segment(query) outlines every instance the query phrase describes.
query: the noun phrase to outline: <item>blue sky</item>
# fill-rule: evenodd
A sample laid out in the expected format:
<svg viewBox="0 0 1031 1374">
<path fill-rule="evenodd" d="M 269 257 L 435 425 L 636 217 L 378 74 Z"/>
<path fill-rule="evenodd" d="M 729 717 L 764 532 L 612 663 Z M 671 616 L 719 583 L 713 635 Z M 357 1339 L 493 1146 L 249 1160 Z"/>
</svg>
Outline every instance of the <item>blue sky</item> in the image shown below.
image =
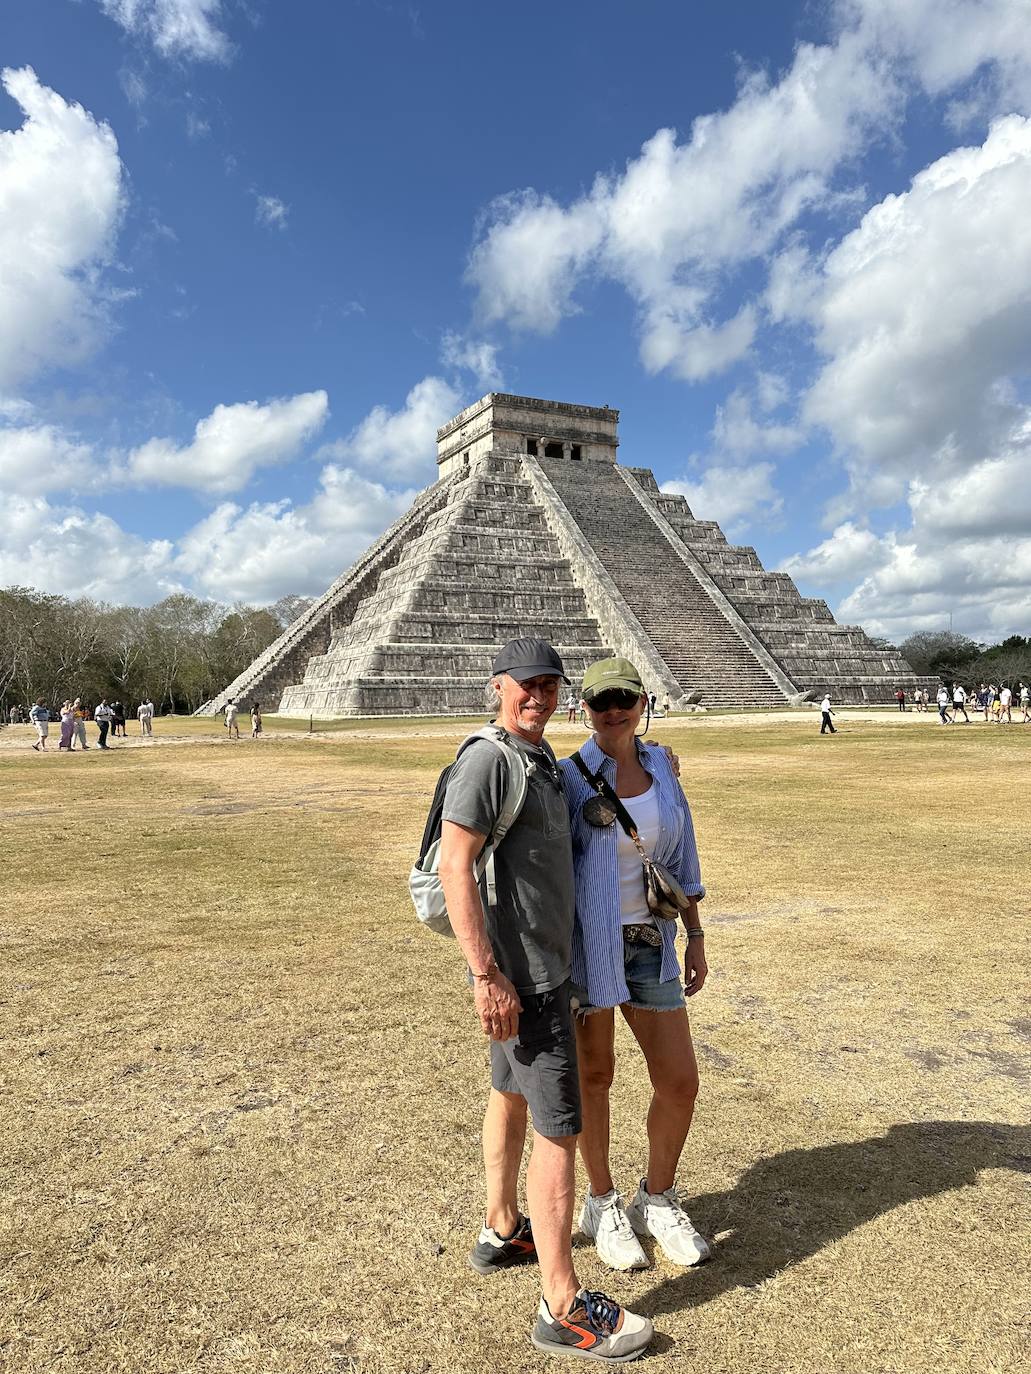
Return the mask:
<svg viewBox="0 0 1031 1374">
<path fill-rule="evenodd" d="M 1031 584 L 1031 423 L 1027 385 L 1031 348 L 1031 5 L 1028 0 L 843 0 L 839 3 L 685 5 L 648 0 L 502 5 L 345 0 L 6 0 L 0 33 L 0 581 L 142 604 L 180 588 L 227 602 L 320 592 L 434 475 L 433 430 L 456 410 L 492 388 L 621 408 L 622 461 L 652 467 L 660 481 L 851 621 L 893 637 L 949 624 L 981 639 L 1028 631 Z"/>
</svg>

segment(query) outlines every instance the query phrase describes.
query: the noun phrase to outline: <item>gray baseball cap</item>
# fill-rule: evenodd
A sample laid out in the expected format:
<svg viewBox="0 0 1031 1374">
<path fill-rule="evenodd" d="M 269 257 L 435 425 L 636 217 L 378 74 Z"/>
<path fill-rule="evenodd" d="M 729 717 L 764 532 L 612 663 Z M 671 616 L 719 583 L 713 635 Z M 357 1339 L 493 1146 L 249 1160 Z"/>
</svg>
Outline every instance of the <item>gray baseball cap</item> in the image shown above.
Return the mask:
<svg viewBox="0 0 1031 1374">
<path fill-rule="evenodd" d="M 492 664 L 492 673 L 496 675 L 505 673 L 520 682 L 539 676 L 554 675 L 568 683 L 560 656 L 551 644 L 542 639 L 525 637 L 510 641 L 499 650 Z"/>
</svg>

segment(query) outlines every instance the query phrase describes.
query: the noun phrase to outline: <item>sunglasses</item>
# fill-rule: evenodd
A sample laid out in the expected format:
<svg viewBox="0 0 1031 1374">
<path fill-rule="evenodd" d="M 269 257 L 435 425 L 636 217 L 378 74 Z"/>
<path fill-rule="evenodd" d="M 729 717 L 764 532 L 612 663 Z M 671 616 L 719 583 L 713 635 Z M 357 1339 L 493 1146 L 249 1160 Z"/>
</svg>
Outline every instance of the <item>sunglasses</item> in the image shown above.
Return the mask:
<svg viewBox="0 0 1031 1374">
<path fill-rule="evenodd" d="M 610 689 L 599 694 L 585 703 L 592 712 L 603 712 L 613 709 L 629 710 L 638 704 L 640 695 L 631 691 L 619 689 Z"/>
</svg>

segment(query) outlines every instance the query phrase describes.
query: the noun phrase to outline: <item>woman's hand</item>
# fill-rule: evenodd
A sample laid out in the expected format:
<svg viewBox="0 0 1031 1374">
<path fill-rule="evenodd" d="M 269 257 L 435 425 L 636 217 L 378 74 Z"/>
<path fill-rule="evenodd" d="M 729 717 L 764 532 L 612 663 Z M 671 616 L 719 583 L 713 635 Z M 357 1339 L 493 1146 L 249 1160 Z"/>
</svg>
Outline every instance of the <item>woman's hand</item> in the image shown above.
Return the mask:
<svg viewBox="0 0 1031 1374">
<path fill-rule="evenodd" d="M 474 988 L 475 1007 L 484 1031 L 492 1040 L 503 1042 L 515 1036 L 518 1031 L 519 1015 L 523 1006 L 512 983 L 500 971 L 496 971 L 488 978 L 476 978 Z"/>
<path fill-rule="evenodd" d="M 701 990 L 707 977 L 708 969 L 704 948 L 704 938 L 696 938 L 688 940 L 684 958 L 684 973 L 685 993 L 687 997 L 691 997 Z"/>
</svg>

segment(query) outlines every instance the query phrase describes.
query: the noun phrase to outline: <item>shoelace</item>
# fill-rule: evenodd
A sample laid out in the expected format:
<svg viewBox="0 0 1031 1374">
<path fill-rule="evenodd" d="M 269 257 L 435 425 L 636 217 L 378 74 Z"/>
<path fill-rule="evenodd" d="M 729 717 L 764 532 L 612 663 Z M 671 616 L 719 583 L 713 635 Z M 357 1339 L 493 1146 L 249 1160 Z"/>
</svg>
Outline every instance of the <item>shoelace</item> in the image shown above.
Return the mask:
<svg viewBox="0 0 1031 1374">
<path fill-rule="evenodd" d="M 583 1290 L 582 1297 L 589 1321 L 606 1334 L 612 1334 L 618 1322 L 621 1310 L 619 1304 L 600 1291 Z"/>
<path fill-rule="evenodd" d="M 666 1202 L 671 1225 L 676 1228 L 689 1230 L 693 1232 L 696 1229 L 680 1203 L 673 1187 L 660 1195 Z"/>
<path fill-rule="evenodd" d="M 621 1199 L 617 1193 L 610 1201 L 602 1206 L 601 1210 L 609 1216 L 618 1234 L 624 1238 L 628 1238 L 634 1233 L 623 1208 Z"/>
</svg>

